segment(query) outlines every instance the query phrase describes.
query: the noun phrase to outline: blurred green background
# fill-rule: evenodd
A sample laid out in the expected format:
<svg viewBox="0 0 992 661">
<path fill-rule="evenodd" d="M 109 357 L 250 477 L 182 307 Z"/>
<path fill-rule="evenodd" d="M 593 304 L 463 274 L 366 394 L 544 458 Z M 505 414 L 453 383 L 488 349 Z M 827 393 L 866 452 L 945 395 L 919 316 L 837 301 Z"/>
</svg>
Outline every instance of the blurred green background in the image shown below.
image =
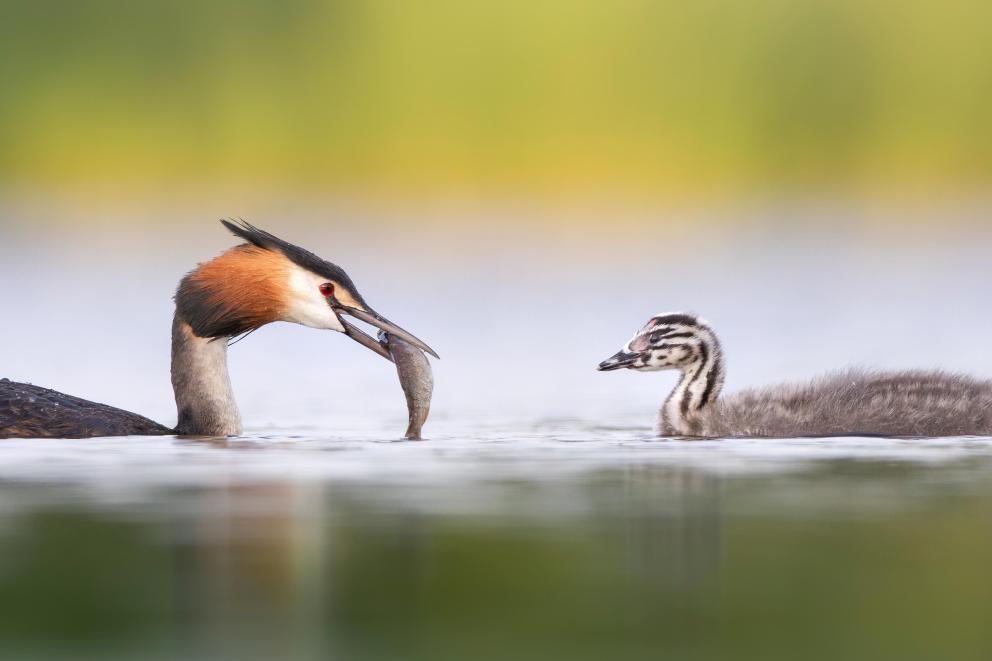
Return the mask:
<svg viewBox="0 0 992 661">
<path fill-rule="evenodd" d="M 540 200 L 591 195 L 663 202 L 793 190 L 888 196 L 980 194 L 992 175 L 992 39 L 992 4 L 975 0 L 922 1 L 858 0 L 650 1 L 510 0 L 499 2 L 416 0 L 234 0 L 143 2 L 128 0 L 2 0 L 0 6 L 0 177 L 7 188 L 101 190 L 124 196 L 147 190 L 269 185 L 384 197 L 517 195 Z"/>
<path fill-rule="evenodd" d="M 912 464 L 873 454 L 870 441 L 829 441 L 810 456 L 791 444 L 753 455 L 740 475 L 725 467 L 741 446 L 695 456 L 687 469 L 647 435 L 664 382 L 602 378 L 593 368 L 653 311 L 691 309 L 717 321 L 730 360 L 732 390 L 852 364 L 955 369 L 992 377 L 992 360 L 975 340 L 989 335 L 988 185 L 992 180 L 992 3 L 973 0 L 699 0 L 695 2 L 547 0 L 0 0 L 0 310 L 0 373 L 174 422 L 167 342 L 175 282 L 192 264 L 232 245 L 216 218 L 239 215 L 346 267 L 376 307 L 440 350 L 430 442 L 406 454 L 402 444 L 373 443 L 342 424 L 359 419 L 382 435 L 406 422 L 392 366 L 323 334 L 275 324 L 233 349 L 234 382 L 254 438 L 214 448 L 177 441 L 0 445 L 0 658 L 689 659 L 991 659 L 992 467 L 986 440 L 963 442 Z M 402 223 L 382 232 L 378 205 Z M 972 445 L 977 457 L 969 464 L 949 460 Z M 262 463 L 281 472 L 276 480 L 255 472 Z M 878 207 L 884 230 L 866 232 Z"/>
</svg>

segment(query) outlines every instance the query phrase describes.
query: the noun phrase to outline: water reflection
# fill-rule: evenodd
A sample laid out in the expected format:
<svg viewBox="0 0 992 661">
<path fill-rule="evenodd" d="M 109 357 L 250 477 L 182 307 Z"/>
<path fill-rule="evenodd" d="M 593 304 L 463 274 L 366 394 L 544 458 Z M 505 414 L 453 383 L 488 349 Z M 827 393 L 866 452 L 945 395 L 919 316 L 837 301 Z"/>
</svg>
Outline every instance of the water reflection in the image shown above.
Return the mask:
<svg viewBox="0 0 992 661">
<path fill-rule="evenodd" d="M 730 472 L 644 459 L 628 451 L 625 463 L 544 479 L 515 475 L 490 462 L 488 477 L 468 480 L 302 479 L 249 479 L 237 469 L 226 474 L 227 483 L 159 484 L 109 497 L 87 480 L 74 485 L 4 479 L 0 486 L 4 512 L 0 537 L 0 637 L 16 657 L 241 658 L 585 659 L 616 658 L 876 658 L 896 652 L 902 658 L 983 658 L 992 648 L 987 619 L 992 582 L 986 569 L 992 542 L 992 461 L 983 448 L 971 456 L 939 464 L 855 459 L 793 464 L 791 470 Z"/>
</svg>

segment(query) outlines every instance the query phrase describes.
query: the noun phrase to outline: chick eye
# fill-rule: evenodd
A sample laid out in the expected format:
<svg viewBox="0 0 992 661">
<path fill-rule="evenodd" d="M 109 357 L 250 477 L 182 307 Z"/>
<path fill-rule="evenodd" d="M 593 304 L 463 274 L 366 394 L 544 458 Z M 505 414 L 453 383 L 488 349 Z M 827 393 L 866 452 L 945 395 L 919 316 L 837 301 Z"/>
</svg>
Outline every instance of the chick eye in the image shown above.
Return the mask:
<svg viewBox="0 0 992 661">
<path fill-rule="evenodd" d="M 319 290 L 321 294 L 325 297 L 330 297 L 334 295 L 335 290 L 335 286 L 331 283 L 327 282 L 328 283 L 323 283 L 319 286 Z"/>
</svg>

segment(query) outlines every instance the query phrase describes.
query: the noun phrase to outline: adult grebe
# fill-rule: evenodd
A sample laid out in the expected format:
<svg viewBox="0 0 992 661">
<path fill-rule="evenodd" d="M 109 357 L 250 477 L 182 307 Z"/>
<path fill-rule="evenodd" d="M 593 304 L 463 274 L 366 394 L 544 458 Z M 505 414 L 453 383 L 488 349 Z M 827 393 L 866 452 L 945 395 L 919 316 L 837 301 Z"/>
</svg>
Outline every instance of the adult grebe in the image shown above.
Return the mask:
<svg viewBox="0 0 992 661">
<path fill-rule="evenodd" d="M 664 436 L 697 437 L 786 437 L 860 435 L 923 437 L 992 435 L 992 381 L 937 371 L 878 372 L 853 368 L 803 384 L 747 390 L 719 400 L 724 377 L 724 362 L 720 345 L 713 331 L 695 316 L 677 313 L 655 316 L 617 353 L 598 366 L 602 372 L 624 368 L 640 371 L 679 370 L 682 377 L 659 411 L 658 434 Z"/>
<path fill-rule="evenodd" d="M 288 321 L 315 328 L 339 331 L 383 357 L 392 360 L 387 348 L 342 318 L 343 314 L 351 315 L 437 357 L 436 353 L 416 337 L 380 316 L 368 306 L 347 274 L 339 267 L 243 221 L 233 222 L 221 221 L 232 233 L 246 241 L 196 268 L 182 279 L 175 295 L 176 308 L 172 328 L 172 380 L 178 413 L 178 424 L 173 430 L 136 414 L 28 384 L 0 380 L 0 438 L 51 437 L 76 438 L 100 436 L 181 434 L 185 435 L 228 436 L 241 434 L 242 426 L 227 370 L 227 348 L 230 338 L 242 336 L 274 321 Z"/>
</svg>

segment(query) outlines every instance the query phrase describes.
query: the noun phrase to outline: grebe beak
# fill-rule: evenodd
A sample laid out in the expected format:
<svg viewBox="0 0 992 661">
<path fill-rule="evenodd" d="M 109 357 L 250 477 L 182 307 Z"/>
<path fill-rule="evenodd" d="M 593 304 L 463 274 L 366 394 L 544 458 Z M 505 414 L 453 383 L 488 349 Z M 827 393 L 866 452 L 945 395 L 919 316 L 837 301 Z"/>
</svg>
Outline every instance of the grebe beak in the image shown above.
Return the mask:
<svg viewBox="0 0 992 661">
<path fill-rule="evenodd" d="M 631 353 L 621 350 L 609 358 L 601 362 L 598 366 L 598 371 L 610 371 L 630 367 L 639 356 L 641 354 L 635 353 Z"/>
<path fill-rule="evenodd" d="M 339 317 L 340 322 L 344 326 L 346 335 L 360 344 L 371 350 L 390 361 L 394 362 L 392 357 L 388 350 L 368 335 L 356 327 L 345 320 Z"/>
<path fill-rule="evenodd" d="M 332 305 L 336 312 L 350 315 L 410 344 L 424 351 L 434 357 L 439 358 L 438 354 L 425 343 L 410 333 L 371 310 L 339 305 Z M 382 356 L 392 361 L 389 351 L 377 341 L 365 333 L 343 319 L 340 319 L 345 328 L 345 334 L 352 339 Z"/>
</svg>

